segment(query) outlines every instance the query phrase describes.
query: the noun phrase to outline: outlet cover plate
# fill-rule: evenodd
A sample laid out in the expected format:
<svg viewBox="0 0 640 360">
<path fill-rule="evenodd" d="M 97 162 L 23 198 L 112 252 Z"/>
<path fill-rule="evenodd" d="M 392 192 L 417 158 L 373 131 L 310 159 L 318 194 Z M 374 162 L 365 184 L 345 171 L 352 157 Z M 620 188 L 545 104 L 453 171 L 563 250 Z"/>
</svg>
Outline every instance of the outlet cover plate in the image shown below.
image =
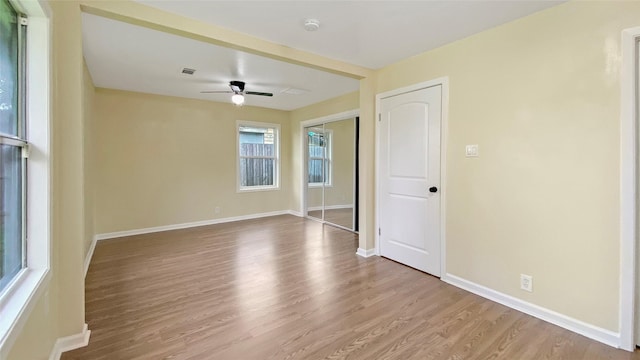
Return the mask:
<svg viewBox="0 0 640 360">
<path fill-rule="evenodd" d="M 466 145 L 465 152 L 466 157 L 478 157 L 479 155 L 479 148 L 477 144 L 473 144 L 475 145 Z"/>
<path fill-rule="evenodd" d="M 520 274 L 520 287 L 521 289 L 526 291 L 531 292 L 533 291 L 533 286 L 532 282 L 533 282 L 532 276 L 524 274 Z"/>
</svg>

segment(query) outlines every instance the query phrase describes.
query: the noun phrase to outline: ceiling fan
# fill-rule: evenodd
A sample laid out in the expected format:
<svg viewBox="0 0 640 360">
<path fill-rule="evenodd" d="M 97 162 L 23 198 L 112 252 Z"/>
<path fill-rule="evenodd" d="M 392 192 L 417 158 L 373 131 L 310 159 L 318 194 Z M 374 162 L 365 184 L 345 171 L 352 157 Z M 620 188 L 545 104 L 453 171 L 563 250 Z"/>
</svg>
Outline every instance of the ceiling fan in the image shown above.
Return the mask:
<svg viewBox="0 0 640 360">
<path fill-rule="evenodd" d="M 233 94 L 231 98 L 232 102 L 236 105 L 241 106 L 244 102 L 244 95 L 254 95 L 272 97 L 273 95 L 272 93 L 264 92 L 244 91 L 245 87 L 245 82 L 241 81 L 230 81 L 229 86 L 231 90 L 221 91 L 201 91 L 201 93 L 231 93 Z"/>
</svg>

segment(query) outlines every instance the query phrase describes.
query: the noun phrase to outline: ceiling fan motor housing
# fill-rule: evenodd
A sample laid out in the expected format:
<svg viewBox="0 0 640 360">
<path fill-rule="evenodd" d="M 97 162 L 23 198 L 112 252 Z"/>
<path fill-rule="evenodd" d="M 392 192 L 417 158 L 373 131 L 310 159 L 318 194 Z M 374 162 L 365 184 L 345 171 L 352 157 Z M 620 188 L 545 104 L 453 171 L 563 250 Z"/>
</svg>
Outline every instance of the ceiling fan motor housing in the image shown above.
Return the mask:
<svg viewBox="0 0 640 360">
<path fill-rule="evenodd" d="M 230 81 L 229 85 L 234 93 L 241 93 L 243 92 L 245 87 L 245 83 L 241 81 Z"/>
</svg>

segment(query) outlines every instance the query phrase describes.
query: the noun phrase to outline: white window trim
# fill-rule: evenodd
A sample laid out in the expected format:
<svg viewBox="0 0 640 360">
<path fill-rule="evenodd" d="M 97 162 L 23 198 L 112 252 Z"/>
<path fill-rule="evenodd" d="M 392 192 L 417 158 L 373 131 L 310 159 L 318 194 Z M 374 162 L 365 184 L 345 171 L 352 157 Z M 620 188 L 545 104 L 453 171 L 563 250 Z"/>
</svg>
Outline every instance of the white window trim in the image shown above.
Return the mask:
<svg viewBox="0 0 640 360">
<path fill-rule="evenodd" d="M 327 151 L 328 156 L 327 158 L 329 166 L 328 177 L 327 181 L 325 181 L 324 186 L 326 188 L 332 188 L 333 162 L 332 152 L 333 144 L 333 129 L 323 129 L 323 134 L 329 145 Z M 320 181 L 315 183 L 308 183 L 308 188 L 320 188 L 324 185 Z M 313 157 L 315 158 L 308 158 L 309 161 L 313 159 L 317 160 L 321 160 L 321 158 Z M 308 133 L 306 138 L 308 141 Z M 307 171 L 307 179 L 308 177 L 308 169 Z M 308 147 L 307 150 L 308 153 Z"/>
<path fill-rule="evenodd" d="M 27 118 L 26 122 L 30 152 L 27 167 L 28 174 L 27 185 L 28 198 L 27 203 L 27 262 L 26 266 L 0 296 L 0 357 L 5 359 L 38 300 L 44 295 L 51 278 L 50 269 L 50 236 L 51 232 L 50 213 L 50 103 L 51 29 L 50 25 L 51 11 L 46 2 L 19 0 L 10 0 L 14 5 L 29 17 L 29 23 L 27 30 L 27 57 L 26 61 L 27 79 Z"/>
<path fill-rule="evenodd" d="M 239 193 L 265 191 L 280 190 L 280 148 L 281 136 L 280 138 L 281 128 L 279 124 L 252 121 L 238 120 L 236 122 L 236 191 Z M 258 186 L 244 187 L 240 185 L 241 180 L 240 175 L 240 126 L 260 127 L 265 128 L 275 128 L 275 143 L 276 147 L 275 152 L 275 158 L 274 185 L 268 186 Z"/>
</svg>

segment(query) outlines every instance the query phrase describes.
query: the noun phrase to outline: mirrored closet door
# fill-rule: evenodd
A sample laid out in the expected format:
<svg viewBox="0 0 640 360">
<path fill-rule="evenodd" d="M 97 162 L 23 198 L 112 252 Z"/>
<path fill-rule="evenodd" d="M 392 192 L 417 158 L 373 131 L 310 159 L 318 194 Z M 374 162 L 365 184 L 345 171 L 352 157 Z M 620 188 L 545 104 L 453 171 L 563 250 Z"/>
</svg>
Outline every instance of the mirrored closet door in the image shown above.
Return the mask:
<svg viewBox="0 0 640 360">
<path fill-rule="evenodd" d="M 306 192 L 307 216 L 352 231 L 356 231 L 357 218 L 356 171 L 357 121 L 355 117 L 306 127 L 304 133 L 306 148 L 307 183 Z"/>
</svg>

